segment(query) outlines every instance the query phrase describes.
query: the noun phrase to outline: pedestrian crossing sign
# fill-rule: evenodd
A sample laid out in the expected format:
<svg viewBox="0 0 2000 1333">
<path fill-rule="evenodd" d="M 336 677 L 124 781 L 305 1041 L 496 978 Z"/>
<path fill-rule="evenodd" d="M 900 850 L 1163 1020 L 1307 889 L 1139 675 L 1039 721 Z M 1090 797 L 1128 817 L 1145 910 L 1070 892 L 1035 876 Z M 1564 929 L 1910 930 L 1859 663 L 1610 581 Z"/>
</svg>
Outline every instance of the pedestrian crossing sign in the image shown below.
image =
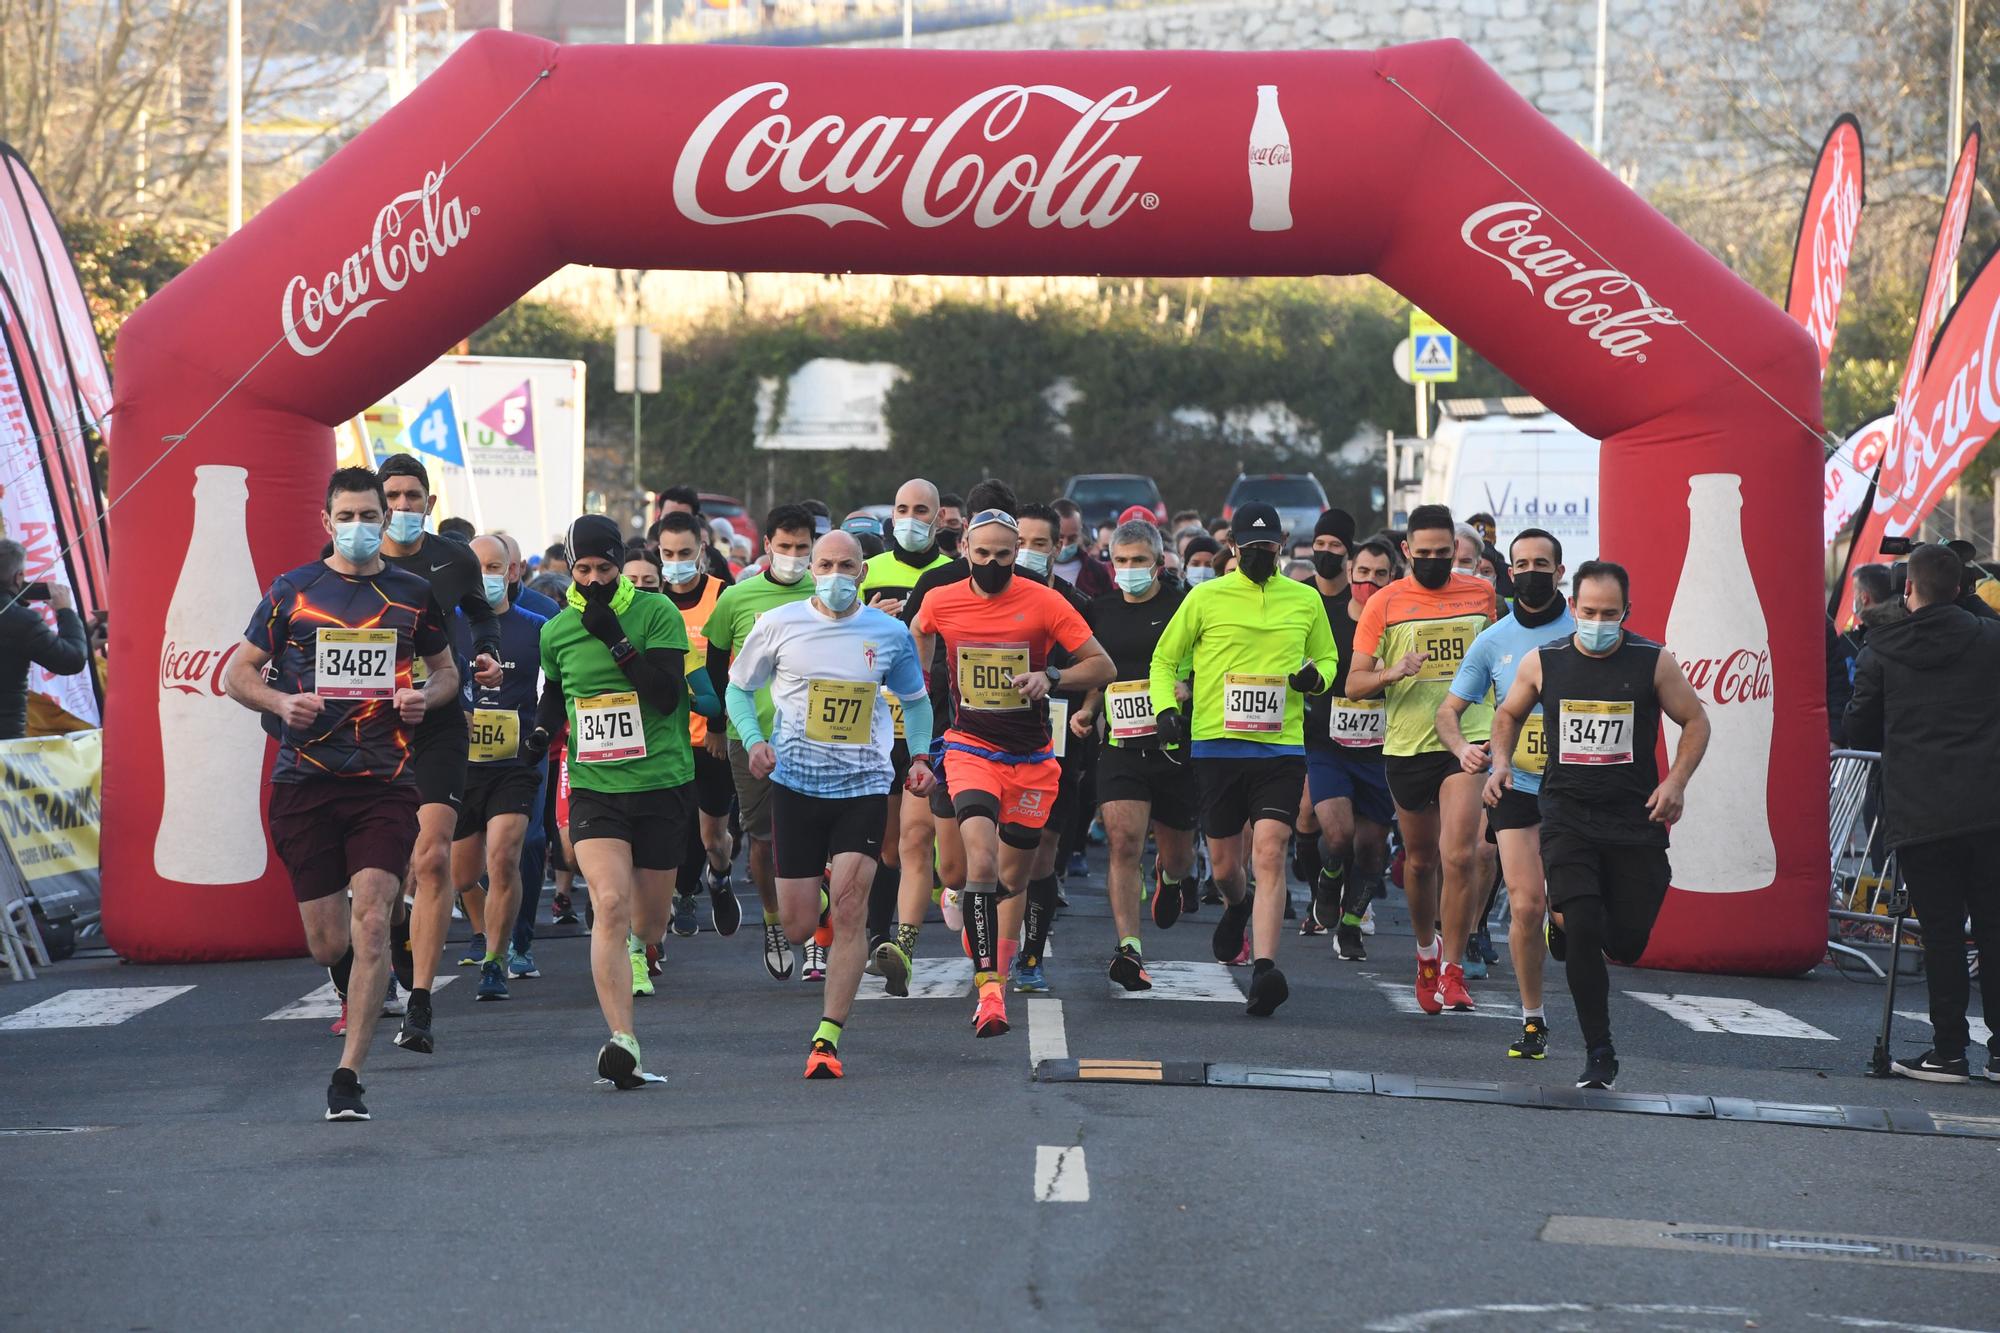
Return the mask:
<svg viewBox="0 0 2000 1333">
<path fill-rule="evenodd" d="M 1427 315 L 1413 310 L 1410 319 L 1411 361 L 1411 380 L 1418 382 L 1455 382 L 1458 377 L 1458 345 L 1456 337 Z"/>
</svg>

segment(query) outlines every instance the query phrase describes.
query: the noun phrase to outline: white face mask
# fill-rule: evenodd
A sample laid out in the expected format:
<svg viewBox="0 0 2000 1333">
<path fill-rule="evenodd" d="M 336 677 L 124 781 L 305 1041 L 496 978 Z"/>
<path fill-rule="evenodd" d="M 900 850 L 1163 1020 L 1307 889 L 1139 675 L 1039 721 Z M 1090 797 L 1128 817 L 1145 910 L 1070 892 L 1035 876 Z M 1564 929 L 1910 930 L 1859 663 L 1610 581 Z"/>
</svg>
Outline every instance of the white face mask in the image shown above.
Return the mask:
<svg viewBox="0 0 2000 1333">
<path fill-rule="evenodd" d="M 802 577 L 809 566 L 810 560 L 806 557 L 773 552 L 770 557 L 769 577 L 775 582 L 788 585 L 795 583 Z"/>
<path fill-rule="evenodd" d="M 1215 570 L 1209 566 L 1197 566 L 1189 568 L 1186 572 L 1186 582 L 1193 586 L 1207 581 L 1215 576 Z"/>
</svg>

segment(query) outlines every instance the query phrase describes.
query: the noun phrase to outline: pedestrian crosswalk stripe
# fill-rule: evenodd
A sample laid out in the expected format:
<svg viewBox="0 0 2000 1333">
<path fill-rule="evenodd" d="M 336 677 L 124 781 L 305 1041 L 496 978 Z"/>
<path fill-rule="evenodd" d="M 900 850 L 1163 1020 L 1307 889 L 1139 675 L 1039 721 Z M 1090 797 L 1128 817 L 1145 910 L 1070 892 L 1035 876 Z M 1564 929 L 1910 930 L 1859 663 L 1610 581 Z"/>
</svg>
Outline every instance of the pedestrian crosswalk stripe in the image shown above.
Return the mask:
<svg viewBox="0 0 2000 1333">
<path fill-rule="evenodd" d="M 911 977 L 909 983 L 909 999 L 948 999 L 969 996 L 972 990 L 973 965 L 968 958 L 920 958 L 913 961 Z M 861 1000 L 877 1000 L 887 998 L 883 978 L 864 976 L 856 999 Z"/>
<path fill-rule="evenodd" d="M 192 985 L 174 986 L 85 988 L 67 990 L 0 1020 L 0 1031 L 21 1031 L 110 1026 L 119 1024 L 193 989 Z"/>
<path fill-rule="evenodd" d="M 1424 1014 L 1424 1009 L 1418 1004 L 1412 983 L 1379 981 L 1374 984 L 1400 1013 Z M 1499 1007 L 1480 1007 L 1471 1011 L 1445 1010 L 1443 1017 L 1469 1017 L 1499 1019 L 1505 1021 L 1519 1021 L 1519 1009 L 1510 1003 Z"/>
<path fill-rule="evenodd" d="M 1625 995 L 1642 1002 L 1679 1021 L 1693 1031 L 1758 1036 L 1834 1041 L 1836 1037 L 1788 1014 L 1739 998 L 1626 991 Z"/>
<path fill-rule="evenodd" d="M 313 991 L 265 1016 L 264 1021 L 314 1019 L 332 1020 L 340 1017 L 341 1003 L 332 983 L 328 981 Z M 445 973 L 435 977 L 431 988 L 434 994 L 457 979 L 456 974 Z"/>
<path fill-rule="evenodd" d="M 1974 1045 L 1985 1046 L 1989 1044 L 1993 1033 L 1978 1017 L 1968 1016 L 1967 1020 L 1970 1038 Z M 1927 1025 L 1931 1023 L 1929 1014 L 1924 1012 L 1899 1010 L 1895 1012 L 1903 1018 Z"/>
<path fill-rule="evenodd" d="M 1244 1003 L 1245 996 L 1229 967 L 1222 963 L 1193 961 L 1147 962 L 1146 970 L 1153 983 L 1152 990 L 1128 992 L 1105 978 L 1104 988 L 1120 1000 L 1159 1000 Z"/>
</svg>

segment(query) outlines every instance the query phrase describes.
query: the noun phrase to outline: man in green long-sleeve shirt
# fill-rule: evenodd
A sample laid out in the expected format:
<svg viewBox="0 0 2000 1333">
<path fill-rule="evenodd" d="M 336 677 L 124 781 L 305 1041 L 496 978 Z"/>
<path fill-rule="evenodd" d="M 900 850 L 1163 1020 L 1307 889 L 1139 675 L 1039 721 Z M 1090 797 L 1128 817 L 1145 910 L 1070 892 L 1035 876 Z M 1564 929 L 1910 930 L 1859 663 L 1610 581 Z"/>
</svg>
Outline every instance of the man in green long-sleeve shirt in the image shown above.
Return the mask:
<svg viewBox="0 0 2000 1333">
<path fill-rule="evenodd" d="M 1247 1013 L 1269 1017 L 1288 996 L 1288 985 L 1274 963 L 1287 893 L 1283 859 L 1304 788 L 1303 695 L 1325 693 L 1337 668 L 1337 652 L 1322 600 L 1312 587 L 1276 575 L 1283 525 L 1272 506 L 1252 502 L 1234 514 L 1230 536 L 1239 554 L 1231 573 L 1193 588 L 1166 627 L 1152 658 L 1149 686 L 1161 742 L 1170 746 L 1189 740 L 1214 878 L 1228 903 L 1212 938 L 1216 958 L 1228 964 L 1244 961 L 1247 926 L 1254 963 Z M 1183 663 L 1193 663 L 1192 723 L 1180 713 L 1173 688 Z M 1251 825 L 1254 900 L 1244 884 L 1244 826 Z"/>
</svg>

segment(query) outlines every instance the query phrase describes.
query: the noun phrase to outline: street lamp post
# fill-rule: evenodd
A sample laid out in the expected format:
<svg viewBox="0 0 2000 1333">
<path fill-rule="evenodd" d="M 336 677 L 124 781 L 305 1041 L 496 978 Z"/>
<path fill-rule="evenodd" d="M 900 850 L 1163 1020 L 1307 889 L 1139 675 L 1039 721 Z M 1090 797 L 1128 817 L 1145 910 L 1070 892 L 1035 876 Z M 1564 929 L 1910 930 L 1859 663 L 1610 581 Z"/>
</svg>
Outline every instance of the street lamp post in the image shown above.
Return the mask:
<svg viewBox="0 0 2000 1333">
<path fill-rule="evenodd" d="M 243 221 L 243 76 L 242 53 L 242 0 L 228 0 L 226 76 L 228 105 L 227 230 L 232 234 L 241 229 Z"/>
</svg>

